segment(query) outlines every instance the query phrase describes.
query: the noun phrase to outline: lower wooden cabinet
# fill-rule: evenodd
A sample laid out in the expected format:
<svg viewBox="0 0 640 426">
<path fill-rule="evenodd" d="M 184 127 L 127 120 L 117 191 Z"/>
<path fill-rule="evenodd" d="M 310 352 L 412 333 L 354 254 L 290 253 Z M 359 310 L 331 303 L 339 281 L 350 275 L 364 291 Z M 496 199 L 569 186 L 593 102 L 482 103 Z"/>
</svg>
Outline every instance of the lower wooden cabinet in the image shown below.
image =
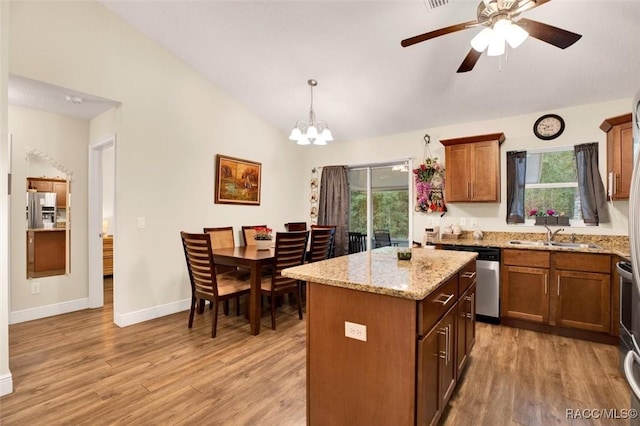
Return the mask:
<svg viewBox="0 0 640 426">
<path fill-rule="evenodd" d="M 503 256 L 501 302 L 501 316 L 536 323 L 603 333 L 611 334 L 611 256 L 603 254 L 535 251 L 504 249 Z"/>
<path fill-rule="evenodd" d="M 417 425 L 428 425 L 437 424 L 442 412 L 454 389 L 457 379 L 455 353 L 456 323 L 455 318 L 458 306 L 454 306 L 433 328 L 426 336 L 419 340 L 418 345 L 417 408 Z"/>
<path fill-rule="evenodd" d="M 475 315 L 476 293 L 476 285 L 475 281 L 460 298 L 458 303 L 457 312 L 456 336 L 457 344 L 456 358 L 457 364 L 457 379 L 459 379 L 467 362 L 468 357 L 475 342 Z"/>
</svg>

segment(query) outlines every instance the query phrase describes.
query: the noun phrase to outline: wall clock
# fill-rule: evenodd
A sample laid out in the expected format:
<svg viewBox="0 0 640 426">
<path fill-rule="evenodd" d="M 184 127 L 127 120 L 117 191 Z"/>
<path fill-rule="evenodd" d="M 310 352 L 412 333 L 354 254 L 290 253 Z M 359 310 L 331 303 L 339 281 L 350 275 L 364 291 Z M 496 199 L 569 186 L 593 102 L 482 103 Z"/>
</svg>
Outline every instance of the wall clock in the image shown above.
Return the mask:
<svg viewBox="0 0 640 426">
<path fill-rule="evenodd" d="M 561 135 L 565 128 L 565 122 L 559 115 L 553 114 L 545 114 L 536 120 L 533 127 L 533 131 L 536 137 L 543 140 L 551 140 L 556 138 Z"/>
</svg>

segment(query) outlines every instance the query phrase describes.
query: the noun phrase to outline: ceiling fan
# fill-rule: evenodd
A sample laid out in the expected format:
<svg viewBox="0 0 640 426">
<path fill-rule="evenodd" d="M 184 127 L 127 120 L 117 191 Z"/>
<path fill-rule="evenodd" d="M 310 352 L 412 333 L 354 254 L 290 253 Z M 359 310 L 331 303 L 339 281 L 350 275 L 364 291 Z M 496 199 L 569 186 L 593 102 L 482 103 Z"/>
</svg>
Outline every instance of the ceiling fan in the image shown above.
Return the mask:
<svg viewBox="0 0 640 426">
<path fill-rule="evenodd" d="M 552 0 L 482 0 L 477 7 L 477 19 L 432 31 L 403 40 L 400 45 L 406 47 L 441 36 L 473 27 L 484 26 L 485 28 L 474 37 L 471 42 L 472 47 L 457 71 L 459 73 L 471 71 L 486 48 L 488 56 L 501 56 L 505 51 L 505 44 L 509 44 L 510 48 L 516 48 L 529 36 L 533 37 L 562 49 L 569 47 L 579 40 L 582 36 L 578 34 L 540 22 L 524 18 L 517 19 L 521 13 L 546 3 Z"/>
</svg>

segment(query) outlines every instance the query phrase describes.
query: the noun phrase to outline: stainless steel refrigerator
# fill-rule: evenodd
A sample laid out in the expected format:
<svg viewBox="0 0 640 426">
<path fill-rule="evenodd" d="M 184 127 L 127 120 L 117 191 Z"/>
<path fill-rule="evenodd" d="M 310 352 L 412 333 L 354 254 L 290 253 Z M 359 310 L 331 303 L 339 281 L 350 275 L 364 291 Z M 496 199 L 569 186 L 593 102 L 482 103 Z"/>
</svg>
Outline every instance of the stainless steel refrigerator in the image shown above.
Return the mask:
<svg viewBox="0 0 640 426">
<path fill-rule="evenodd" d="M 631 261 L 631 273 L 623 274 L 621 271 L 621 287 L 625 278 L 631 281 L 631 300 L 628 304 L 631 328 L 630 332 L 631 348 L 627 351 L 624 361 L 624 370 L 625 376 L 632 390 L 631 407 L 640 411 L 640 279 L 640 217 L 638 213 L 640 206 L 640 91 L 633 100 L 633 121 L 632 125 L 633 131 L 634 164 L 629 205 L 629 234 Z M 631 425 L 637 425 L 640 421 L 636 418 L 631 420 Z M 621 306 L 625 301 L 621 294 Z M 625 321 L 621 317 L 621 324 Z M 621 335 L 624 328 L 621 327 Z"/>
<path fill-rule="evenodd" d="M 27 213 L 27 225 L 28 229 L 34 229 L 51 228 L 55 227 L 57 210 L 56 212 L 56 193 L 42 192 L 35 192 L 29 191 L 26 193 Z"/>
</svg>

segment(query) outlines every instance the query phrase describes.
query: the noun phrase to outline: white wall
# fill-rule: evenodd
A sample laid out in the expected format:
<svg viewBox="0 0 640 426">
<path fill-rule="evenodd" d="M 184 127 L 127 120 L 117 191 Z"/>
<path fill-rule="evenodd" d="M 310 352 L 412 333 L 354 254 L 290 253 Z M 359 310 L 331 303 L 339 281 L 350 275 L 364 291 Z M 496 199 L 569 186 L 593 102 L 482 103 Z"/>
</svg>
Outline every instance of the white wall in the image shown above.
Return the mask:
<svg viewBox="0 0 640 426">
<path fill-rule="evenodd" d="M 204 78 L 96 3 L 88 2 L 19 2 L 11 5 L 10 73 L 122 102 L 116 152 L 116 237 L 114 267 L 118 275 L 118 291 L 115 299 L 116 323 L 124 325 L 187 308 L 190 295 L 184 258 L 179 239 L 179 230 L 197 231 L 206 226 L 232 225 L 237 229 L 243 224 L 266 223 L 281 231 L 285 222 L 307 217 L 307 208 L 298 201 L 308 195 L 299 182 L 308 179 L 301 160 L 306 151 L 291 144 L 284 135 L 211 84 Z M 214 162 L 216 153 L 262 162 L 262 206 L 214 205 Z M 137 225 L 139 217 L 146 218 L 146 228 L 140 230 Z"/>
<path fill-rule="evenodd" d="M 12 263 L 11 282 L 11 322 L 18 322 L 86 307 L 88 294 L 87 279 L 87 151 L 89 136 L 89 121 L 10 105 L 8 117 L 9 130 L 12 135 L 13 148 L 12 153 L 11 238 Z M 70 189 L 72 202 L 70 219 L 71 235 L 70 274 L 32 279 L 39 282 L 41 290 L 39 294 L 30 294 L 30 280 L 26 278 L 26 223 L 24 219 L 25 207 L 26 177 L 32 174 L 31 159 L 27 165 L 27 148 L 34 148 L 44 153 L 67 169 L 71 173 Z M 39 166 L 40 171 L 46 170 Z"/>
<path fill-rule="evenodd" d="M 441 220 L 438 214 L 414 213 L 413 239 L 420 242 L 425 228 L 429 225 L 457 223 L 460 217 L 477 218 L 479 230 L 519 232 L 542 232 L 540 227 L 521 225 L 506 225 L 506 151 L 559 146 L 572 147 L 579 143 L 599 142 L 599 164 L 602 177 L 606 178 L 606 134 L 598 128 L 604 119 L 630 112 L 632 102 L 629 98 L 619 100 L 567 108 L 552 111 L 562 116 L 567 124 L 564 133 L 553 141 L 541 141 L 534 136 L 532 130 L 533 124 L 538 117 L 547 111 L 484 121 L 464 122 L 464 116 L 459 124 L 344 143 L 336 143 L 315 151 L 313 158 L 306 158 L 307 167 L 342 164 L 380 163 L 403 158 L 414 158 L 414 166 L 422 162 L 424 146 L 423 137 L 426 132 L 431 136 L 431 154 L 444 161 L 444 148 L 438 140 L 453 138 L 503 132 L 507 139 L 501 146 L 501 203 L 452 203 L 447 205 L 448 211 Z M 580 234 L 597 234 L 628 235 L 628 201 L 609 203 L 612 222 L 595 227 L 573 227 L 570 231 Z"/>
<path fill-rule="evenodd" d="M 9 307 L 8 299 L 9 291 L 10 258 L 9 243 L 9 198 L 2 190 L 0 197 L 0 396 L 13 392 L 13 383 L 9 365 L 8 325 Z M 7 173 L 9 169 L 8 146 L 8 117 L 7 106 L 8 93 L 7 89 L 8 81 L 8 66 L 9 2 L 0 2 L 0 188 L 8 188 Z"/>
</svg>

